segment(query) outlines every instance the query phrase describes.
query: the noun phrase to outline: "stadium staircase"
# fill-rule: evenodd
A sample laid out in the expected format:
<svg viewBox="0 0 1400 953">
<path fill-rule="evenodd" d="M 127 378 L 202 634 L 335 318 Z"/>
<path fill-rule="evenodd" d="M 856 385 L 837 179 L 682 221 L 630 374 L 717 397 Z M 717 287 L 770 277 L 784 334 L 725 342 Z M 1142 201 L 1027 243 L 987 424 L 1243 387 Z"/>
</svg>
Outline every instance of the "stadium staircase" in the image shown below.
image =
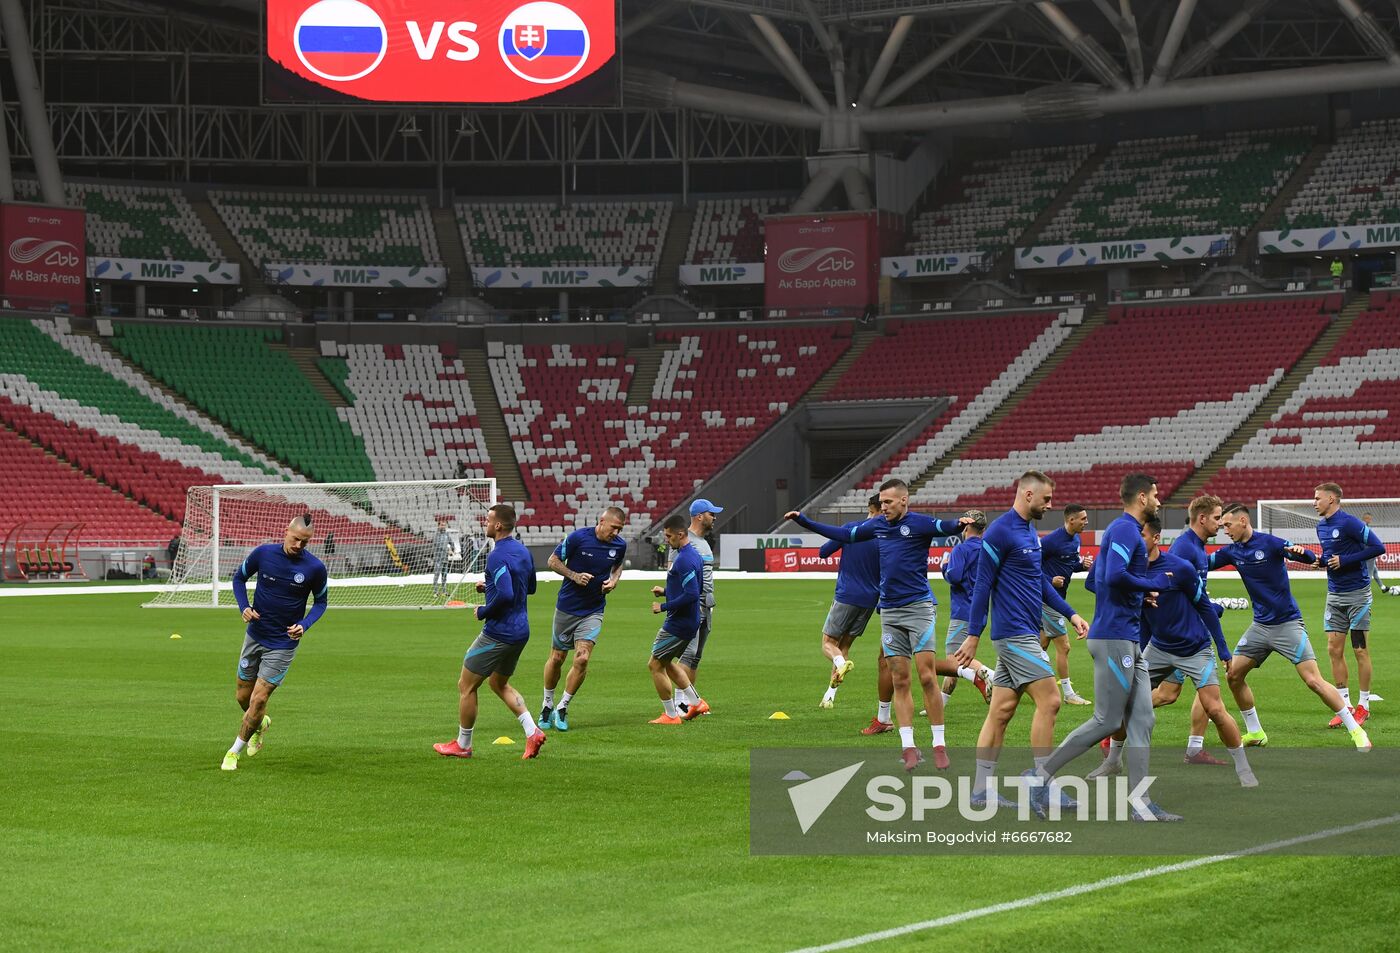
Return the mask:
<svg viewBox="0 0 1400 953">
<path fill-rule="evenodd" d="M 672 213 L 653 279 L 653 293 L 657 295 L 673 295 L 678 293 L 678 269 L 685 259 L 695 214 L 693 209 L 678 205 Z"/>
<path fill-rule="evenodd" d="M 463 348 L 458 354 L 467 372 L 467 380 L 487 453 L 497 485 L 497 498 L 502 501 L 523 502 L 528 499 L 527 493 L 511 438 L 506 426 L 501 406 L 492 383 L 492 376 L 485 351 L 478 348 Z"/>
<path fill-rule="evenodd" d="M 803 402 L 813 402 L 822 400 L 832 389 L 844 374 L 859 358 L 870 345 L 874 341 L 880 337 L 881 332 L 875 329 L 861 328 L 854 331 L 850 346 L 837 360 L 816 382 L 806 395 L 802 398 Z"/>
<path fill-rule="evenodd" d="M 443 263 L 447 270 L 447 285 L 446 294 L 448 298 L 466 297 L 470 295 L 472 286 L 470 269 L 463 244 L 461 231 L 453 209 L 450 204 L 447 208 L 431 208 L 431 218 Z"/>
<path fill-rule="evenodd" d="M 248 297 L 269 296 L 275 294 L 264 280 L 261 265 L 252 261 L 209 201 L 207 190 L 190 188 L 186 194 L 197 216 L 217 243 L 225 259 L 239 264 L 242 288 Z"/>
<path fill-rule="evenodd" d="M 1022 381 L 1009 397 L 976 428 L 936 461 L 910 484 L 911 495 L 915 494 L 1012 413 L 1023 399 L 1028 395 L 1053 371 L 1094 331 L 1106 323 L 1108 308 L 1102 306 L 1086 313 L 1084 319 L 1036 369 Z"/>
<path fill-rule="evenodd" d="M 300 370 L 315 391 L 333 408 L 342 408 L 352 406 L 352 402 L 347 400 L 342 390 L 329 379 L 320 362 L 320 354 L 316 349 L 308 347 L 291 347 L 282 342 L 268 342 L 267 347 L 271 350 L 285 352 L 288 357 Z"/>
<path fill-rule="evenodd" d="M 1073 200 L 1083 183 L 1097 171 L 1110 151 L 1110 147 L 1101 145 L 1086 159 L 1052 201 L 1030 224 L 1021 236 L 1019 243 L 1023 247 L 1032 244 L 1041 231 L 1050 224 L 1064 207 Z M 1014 270 L 1016 244 L 1012 244 L 999 258 L 991 270 L 992 275 L 999 280 L 1006 280 Z"/>
<path fill-rule="evenodd" d="M 1238 240 L 1235 252 L 1230 260 L 1231 264 L 1244 265 L 1256 256 L 1257 236 L 1261 230 L 1276 230 L 1282 221 L 1286 210 L 1304 185 L 1308 183 L 1317 167 L 1332 148 L 1329 144 L 1319 143 L 1312 148 L 1299 164 L 1252 227 Z"/>
<path fill-rule="evenodd" d="M 1206 486 L 1259 430 L 1269 425 L 1275 413 L 1337 344 L 1368 305 L 1365 296 L 1358 296 L 1345 306 L 1255 410 L 1167 500 L 1174 504 L 1185 503 L 1203 491 Z"/>
<path fill-rule="evenodd" d="M 679 346 L 674 342 L 658 342 L 648 347 L 627 351 L 626 361 L 634 363 L 635 370 L 628 396 L 628 406 L 649 407 L 665 353 L 676 350 Z"/>
</svg>

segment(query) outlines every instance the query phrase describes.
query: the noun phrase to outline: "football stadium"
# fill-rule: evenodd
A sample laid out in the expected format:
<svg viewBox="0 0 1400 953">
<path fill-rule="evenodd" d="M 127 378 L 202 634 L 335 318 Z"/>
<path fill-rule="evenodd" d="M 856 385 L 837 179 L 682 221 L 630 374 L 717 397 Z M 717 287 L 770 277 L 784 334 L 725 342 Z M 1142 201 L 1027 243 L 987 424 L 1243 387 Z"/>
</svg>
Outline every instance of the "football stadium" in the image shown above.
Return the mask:
<svg viewBox="0 0 1400 953">
<path fill-rule="evenodd" d="M 567 951 L 1108 950 L 1189 942 L 1224 951 L 1394 950 L 1400 854 L 1400 503 L 1400 2 L 1338 0 L 0 0 L 0 791 L 0 948 L 12 950 Z"/>
</svg>

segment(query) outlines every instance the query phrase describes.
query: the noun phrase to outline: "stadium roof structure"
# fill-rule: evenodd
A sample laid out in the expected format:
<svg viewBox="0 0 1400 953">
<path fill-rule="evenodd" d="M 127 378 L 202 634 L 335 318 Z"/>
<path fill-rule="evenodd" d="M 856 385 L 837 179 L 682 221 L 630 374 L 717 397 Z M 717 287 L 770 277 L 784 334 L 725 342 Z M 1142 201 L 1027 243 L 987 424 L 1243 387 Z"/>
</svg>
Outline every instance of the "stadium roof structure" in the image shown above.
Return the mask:
<svg viewBox="0 0 1400 953">
<path fill-rule="evenodd" d="M 731 122 L 730 141 L 690 147 L 690 157 L 716 161 L 891 151 L 931 131 L 1026 123 L 1064 123 L 1171 108 L 1400 87 L 1400 0 L 776 0 L 619 0 L 624 69 L 621 107 L 588 111 L 583 132 L 547 129 L 551 109 L 424 107 L 399 118 L 422 129 L 420 115 L 443 114 L 446 163 L 562 161 L 571 143 L 595 126 L 619 142 L 649 142 L 682 137 L 664 117 L 679 113 Z M 190 56 L 254 62 L 259 57 L 260 0 L 41 0 L 31 27 L 37 54 L 79 66 L 84 59 Z M 250 101 L 239 115 L 200 108 L 190 126 L 234 129 L 234 119 L 251 130 L 236 136 L 222 132 L 184 147 L 184 161 L 238 162 L 237 143 L 293 143 L 280 158 L 250 152 L 245 161 L 293 162 L 301 139 L 391 142 L 382 107 L 348 105 L 311 112 L 257 110 Z M 88 103 L 69 101 L 58 105 L 64 130 L 119 123 Z M 652 157 L 625 146 L 600 162 L 678 161 L 685 149 L 664 143 Z M 530 136 L 558 141 L 528 157 L 508 147 Z M 159 122 L 179 104 L 153 102 L 149 122 Z M 299 122 L 324 124 L 318 137 L 289 132 Z M 59 153 L 85 155 L 89 145 L 63 143 Z M 108 137 L 90 150 L 121 156 Z M 336 131 L 344 123 L 361 123 L 355 137 Z M 351 161 L 383 164 L 377 152 Z M 693 125 L 690 139 L 711 133 Z"/>
</svg>

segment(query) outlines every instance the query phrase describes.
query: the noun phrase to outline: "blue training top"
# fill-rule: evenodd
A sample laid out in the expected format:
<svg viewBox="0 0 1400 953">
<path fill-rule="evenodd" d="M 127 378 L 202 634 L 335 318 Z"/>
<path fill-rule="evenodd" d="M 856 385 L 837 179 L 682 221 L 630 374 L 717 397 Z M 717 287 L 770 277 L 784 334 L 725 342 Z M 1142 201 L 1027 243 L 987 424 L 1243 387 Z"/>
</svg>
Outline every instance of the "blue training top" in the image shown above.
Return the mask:
<svg viewBox="0 0 1400 953">
<path fill-rule="evenodd" d="M 1360 519 L 1339 509 L 1330 516 L 1319 521 L 1316 528 L 1323 555 L 1323 565 L 1335 554 L 1340 558 L 1341 568 L 1327 570 L 1329 593 L 1341 593 L 1370 588 L 1370 561 L 1384 554 L 1385 546 Z"/>
<path fill-rule="evenodd" d="M 529 638 L 529 625 L 527 608 L 527 597 L 536 591 L 536 575 L 532 556 L 522 542 L 510 536 L 495 542 L 486 564 L 486 603 L 476 609 L 477 618 L 485 621 L 482 632 L 498 641 L 510 644 L 526 643 Z"/>
<path fill-rule="evenodd" d="M 958 535 L 961 530 L 961 522 L 931 518 L 921 514 L 909 512 L 897 521 L 890 522 L 883 516 L 872 517 L 848 529 L 815 522 L 800 514 L 795 521 L 806 528 L 834 540 L 845 542 L 860 542 L 874 539 L 879 541 L 880 571 L 880 608 L 898 608 L 926 601 L 936 602 L 928 582 L 928 551 L 934 539 Z"/>
<path fill-rule="evenodd" d="M 1317 562 L 1317 557 L 1309 551 L 1304 559 L 1287 553 L 1288 541 L 1279 537 L 1254 530 L 1245 542 L 1227 544 L 1210 556 L 1210 566 L 1212 570 L 1228 565 L 1235 565 L 1252 601 L 1255 622 L 1265 625 L 1276 625 L 1302 618 L 1301 613 L 1292 595 L 1285 564 L 1286 559 L 1312 564 Z"/>
<path fill-rule="evenodd" d="M 992 639 L 1039 634 L 1041 626 L 1041 606 L 1047 605 L 1069 618 L 1077 613 L 1052 586 L 1043 573 L 1040 539 L 1033 525 L 1011 509 L 991 523 L 981 540 L 982 554 L 979 560 L 976 581 L 969 610 L 969 636 L 979 636 L 986 625 L 989 607 L 992 613 Z"/>
<path fill-rule="evenodd" d="M 571 532 L 556 548 L 554 553 L 571 571 L 591 574 L 593 578 L 583 588 L 566 577 L 562 580 L 556 602 L 557 610 L 576 616 L 587 616 L 604 610 L 606 597 L 601 586 L 624 561 L 626 545 L 620 534 L 607 544 L 598 540 L 595 528 L 589 527 Z"/>
<path fill-rule="evenodd" d="M 693 544 L 689 543 L 677 551 L 667 574 L 665 588 L 665 600 L 660 607 L 668 614 L 662 628 L 667 632 L 677 637 L 693 638 L 699 630 L 701 619 L 701 600 L 703 577 L 705 564 L 701 555 Z"/>
<path fill-rule="evenodd" d="M 950 588 L 950 617 L 955 620 L 968 621 L 971 615 L 972 595 L 975 589 L 982 552 L 982 537 L 976 536 L 963 540 L 952 549 L 941 571 Z"/>
<path fill-rule="evenodd" d="M 862 608 L 875 608 L 879 600 L 880 560 L 879 545 L 876 541 L 852 542 L 830 540 L 819 549 L 819 555 L 823 558 L 829 558 L 840 551 L 842 559 L 839 565 L 834 597 L 837 602 Z M 841 530 L 848 531 L 860 525 L 864 520 L 855 520 L 842 525 Z"/>
<path fill-rule="evenodd" d="M 257 577 L 254 607 L 260 617 L 248 623 L 246 634 L 265 647 L 276 649 L 295 648 L 299 643 L 287 634 L 289 626 L 300 624 L 306 632 L 325 613 L 328 602 L 328 574 L 325 566 L 317 557 L 304 550 L 298 556 L 288 556 L 282 544 L 270 543 L 253 548 L 232 577 L 232 589 L 240 611 L 249 607 L 246 583 L 253 576 Z M 307 597 L 314 598 L 312 612 L 305 614 Z"/>
<path fill-rule="evenodd" d="M 1149 566 L 1154 571 L 1172 573 L 1168 587 L 1159 591 L 1156 607 L 1143 606 L 1143 633 L 1159 649 L 1177 656 L 1191 656 L 1206 648 L 1211 641 L 1224 642 L 1216 607 L 1211 602 L 1204 582 L 1196 573 L 1190 562 L 1166 552 L 1162 552 Z M 1228 652 L 1222 655 L 1222 660 L 1229 660 Z"/>
<path fill-rule="evenodd" d="M 1062 596 L 1068 591 L 1068 584 L 1074 573 L 1088 571 L 1081 558 L 1079 534 L 1072 535 L 1062 526 L 1041 538 L 1043 571 L 1047 578 L 1063 577 L 1066 583 L 1062 586 L 1055 586 Z"/>
<path fill-rule="evenodd" d="M 1125 512 L 1110 524 L 1100 541 L 1100 554 L 1094 565 L 1094 577 L 1096 601 L 1095 613 L 1088 635 L 1088 639 L 1117 639 L 1141 642 L 1141 619 L 1144 593 L 1169 588 L 1169 577 L 1160 572 L 1149 574 L 1146 545 L 1142 536 L 1142 522 Z"/>
<path fill-rule="evenodd" d="M 1189 528 L 1173 541 L 1168 551 L 1172 555 L 1184 560 L 1189 563 L 1203 584 L 1208 582 L 1207 578 L 1209 567 L 1209 554 L 1204 540 Z M 1232 655 L 1221 631 L 1218 636 L 1213 630 L 1212 634 L 1218 657 L 1223 661 L 1229 661 Z M 1209 598 L 1208 588 L 1205 596 Z"/>
</svg>

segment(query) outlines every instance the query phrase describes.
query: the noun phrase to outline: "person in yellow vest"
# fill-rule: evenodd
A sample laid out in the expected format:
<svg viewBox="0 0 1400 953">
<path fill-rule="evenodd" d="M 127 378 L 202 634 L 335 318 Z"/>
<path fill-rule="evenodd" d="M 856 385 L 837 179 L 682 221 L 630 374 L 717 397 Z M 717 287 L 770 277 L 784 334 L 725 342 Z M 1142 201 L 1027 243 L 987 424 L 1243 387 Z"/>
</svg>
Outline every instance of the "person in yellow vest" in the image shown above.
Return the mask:
<svg viewBox="0 0 1400 953">
<path fill-rule="evenodd" d="M 1342 279 L 1344 268 L 1344 264 L 1340 258 L 1334 258 L 1329 266 L 1335 287 L 1339 289 L 1342 287 Z"/>
</svg>

